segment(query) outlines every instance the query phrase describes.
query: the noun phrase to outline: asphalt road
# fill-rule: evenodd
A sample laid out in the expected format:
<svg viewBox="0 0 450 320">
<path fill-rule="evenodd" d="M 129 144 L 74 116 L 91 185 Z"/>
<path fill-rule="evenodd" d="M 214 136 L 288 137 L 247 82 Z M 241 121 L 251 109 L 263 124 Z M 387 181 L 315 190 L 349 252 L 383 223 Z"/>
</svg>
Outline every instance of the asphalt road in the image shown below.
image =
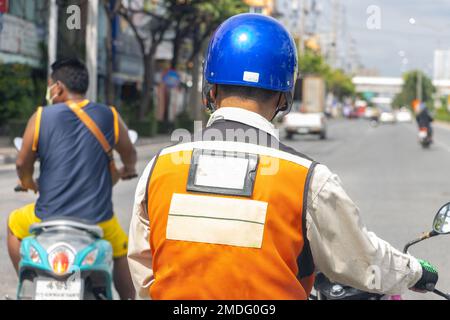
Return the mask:
<svg viewBox="0 0 450 320">
<path fill-rule="evenodd" d="M 333 120 L 329 122 L 328 140 L 320 141 L 314 136 L 297 136 L 287 143 L 303 153 L 326 165 L 340 176 L 349 195 L 359 206 L 363 220 L 369 229 L 398 248 L 403 248 L 404 244 L 422 233 L 430 230 L 435 213 L 441 205 L 450 200 L 450 130 L 445 128 L 435 128 L 435 144 L 428 150 L 422 150 L 417 141 L 416 126 L 412 124 L 381 125 L 375 128 L 370 127 L 368 122 L 361 120 L 346 121 L 342 120 Z M 33 201 L 36 196 L 29 194 L 17 194 L 13 192 L 16 177 L 12 166 L 0 167 L 0 225 L 0 298 L 5 295 L 14 296 L 17 279 L 10 263 L 6 247 L 5 233 L 8 214 L 12 210 Z M 438 287 L 444 291 L 450 292 L 450 260 L 446 246 L 450 245 L 450 236 L 441 236 L 427 241 L 412 248 L 410 253 L 433 262 L 440 270 L 440 279 Z M 137 180 L 129 182 L 122 182 L 114 189 L 114 198 L 115 210 L 123 226 L 128 228 Z M 146 164 L 164 144 L 139 147 L 139 163 L 138 168 L 141 173 Z M 423 295 L 409 292 L 404 298 L 427 299 L 435 299 L 434 294 Z"/>
</svg>

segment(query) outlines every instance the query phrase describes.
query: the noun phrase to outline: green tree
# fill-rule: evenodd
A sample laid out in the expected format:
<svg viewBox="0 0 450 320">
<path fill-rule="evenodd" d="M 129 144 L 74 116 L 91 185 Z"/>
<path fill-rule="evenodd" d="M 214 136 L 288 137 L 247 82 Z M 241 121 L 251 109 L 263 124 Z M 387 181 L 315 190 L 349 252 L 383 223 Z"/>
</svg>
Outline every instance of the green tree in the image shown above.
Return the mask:
<svg viewBox="0 0 450 320">
<path fill-rule="evenodd" d="M 311 74 L 315 74 L 325 76 L 330 72 L 330 67 L 325 61 L 323 56 L 309 49 L 306 49 L 303 55 L 299 57 L 299 71 L 301 76 Z"/>
<path fill-rule="evenodd" d="M 355 93 L 355 87 L 350 76 L 349 76 L 339 69 L 329 70 L 325 76 L 326 81 L 328 90 L 341 100 L 347 96 L 353 96 Z"/>
<path fill-rule="evenodd" d="M 350 77 L 341 70 L 331 68 L 326 62 L 323 56 L 309 49 L 306 49 L 303 55 L 299 57 L 299 68 L 300 76 L 311 74 L 320 75 L 325 79 L 328 91 L 333 93 L 337 97 L 341 99 L 346 96 L 351 96 L 355 94 L 355 88 Z"/>
<path fill-rule="evenodd" d="M 171 64 L 173 68 L 177 67 L 179 58 L 180 48 L 186 40 L 192 41 L 192 52 L 193 56 L 197 55 L 201 50 L 205 41 L 222 21 L 230 16 L 244 11 L 245 6 L 242 0 L 218 0 L 213 2 L 206 0 L 164 0 L 141 3 L 137 1 L 126 1 L 122 0 L 116 7 L 117 13 L 127 21 L 135 36 L 140 48 L 143 64 L 143 85 L 139 115 L 142 119 L 148 114 L 154 93 L 155 54 L 158 47 L 163 41 L 170 40 L 173 44 L 173 57 Z M 171 39 L 167 39 L 168 30 L 173 30 L 175 36 Z"/>
<path fill-rule="evenodd" d="M 0 68 L 0 125 L 3 125 L 7 123 L 12 119 L 27 119 L 33 112 L 40 101 L 39 97 L 43 98 L 45 90 L 44 80 L 37 79 L 35 71 L 29 66 L 21 64 L 2 64 Z"/>
<path fill-rule="evenodd" d="M 422 101 L 426 103 L 430 107 L 432 107 L 433 96 L 435 89 L 432 83 L 431 79 L 422 72 L 418 70 L 414 70 L 406 73 L 403 75 L 404 83 L 401 92 L 395 96 L 393 103 L 393 107 L 412 106 L 413 99 L 414 101 L 417 97 L 417 88 L 419 73 L 421 77 L 421 81 Z"/>
<path fill-rule="evenodd" d="M 171 63 L 171 68 L 177 68 L 179 58 L 180 48 L 183 42 L 190 42 L 190 54 L 189 63 L 201 50 L 204 43 L 211 35 L 216 28 L 225 20 L 234 15 L 241 13 L 248 12 L 248 6 L 241 0 L 217 0 L 213 2 L 209 0 L 189 0 L 180 2 L 182 3 L 172 7 L 172 15 L 176 21 L 174 25 L 174 36 L 172 40 L 173 46 L 173 57 Z"/>
<path fill-rule="evenodd" d="M 174 11 L 170 8 L 178 5 L 178 0 L 165 0 L 157 3 L 157 5 L 148 6 L 147 3 L 142 3 L 135 1 L 126 2 L 122 0 L 118 13 L 129 25 L 139 45 L 143 67 L 143 75 L 141 101 L 139 111 L 139 119 L 144 119 L 148 116 L 152 103 L 154 92 L 155 55 L 158 47 L 164 40 L 165 35 L 172 25 L 174 20 L 170 13 Z"/>
<path fill-rule="evenodd" d="M 201 57 L 205 49 L 207 42 L 214 31 L 221 23 L 230 17 L 239 13 L 248 12 L 248 6 L 241 0 L 218 0 L 213 2 L 204 0 L 197 3 L 196 23 L 190 26 L 191 28 L 187 34 L 187 39 L 191 48 L 189 56 L 186 63 L 187 70 L 192 76 L 192 86 L 189 91 L 189 110 L 188 114 L 195 119 L 201 119 L 204 114 L 202 110 L 199 92 Z"/>
</svg>

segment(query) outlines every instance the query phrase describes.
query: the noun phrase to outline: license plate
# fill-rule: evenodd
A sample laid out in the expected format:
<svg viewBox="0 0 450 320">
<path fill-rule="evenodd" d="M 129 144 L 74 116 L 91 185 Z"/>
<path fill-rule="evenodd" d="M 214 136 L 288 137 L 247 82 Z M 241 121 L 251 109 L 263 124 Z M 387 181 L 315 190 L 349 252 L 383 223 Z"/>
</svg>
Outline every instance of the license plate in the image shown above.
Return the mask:
<svg viewBox="0 0 450 320">
<path fill-rule="evenodd" d="M 82 294 L 82 280 L 57 281 L 52 279 L 46 280 L 39 279 L 36 283 L 35 300 L 81 300 Z"/>
<path fill-rule="evenodd" d="M 422 139 L 426 137 L 427 137 L 427 132 L 425 131 L 420 131 L 419 134 L 419 138 L 423 138 Z"/>
<path fill-rule="evenodd" d="M 298 131 L 298 133 L 302 134 L 306 134 L 310 131 L 306 128 L 300 128 L 296 131 Z"/>
</svg>

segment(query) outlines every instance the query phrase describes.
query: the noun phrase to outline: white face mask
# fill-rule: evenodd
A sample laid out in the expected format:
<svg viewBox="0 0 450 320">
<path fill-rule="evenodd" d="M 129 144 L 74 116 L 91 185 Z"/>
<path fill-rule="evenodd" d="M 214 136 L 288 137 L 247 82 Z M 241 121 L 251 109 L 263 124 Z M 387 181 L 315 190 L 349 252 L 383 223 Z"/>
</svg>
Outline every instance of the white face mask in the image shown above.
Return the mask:
<svg viewBox="0 0 450 320">
<path fill-rule="evenodd" d="M 55 85 L 56 87 L 56 83 L 51 86 L 52 87 L 47 87 L 46 96 L 47 105 L 51 105 L 53 104 L 53 100 L 59 95 L 57 94 L 53 96 L 51 96 L 51 90 Z"/>
</svg>

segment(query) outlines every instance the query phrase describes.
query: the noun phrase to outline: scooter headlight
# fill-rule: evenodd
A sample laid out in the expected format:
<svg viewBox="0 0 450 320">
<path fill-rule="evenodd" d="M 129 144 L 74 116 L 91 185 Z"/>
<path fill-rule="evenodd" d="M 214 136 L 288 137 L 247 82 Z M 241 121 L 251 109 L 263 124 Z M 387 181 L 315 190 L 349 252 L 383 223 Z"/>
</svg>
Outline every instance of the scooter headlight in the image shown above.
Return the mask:
<svg viewBox="0 0 450 320">
<path fill-rule="evenodd" d="M 83 260 L 82 265 L 85 266 L 90 266 L 94 264 L 97 258 L 98 253 L 98 249 L 95 249 L 88 253 L 84 259 Z"/>
<path fill-rule="evenodd" d="M 41 263 L 41 259 L 39 254 L 37 250 L 32 246 L 30 246 L 29 251 L 29 256 L 32 262 L 33 261 L 35 263 Z"/>
</svg>

